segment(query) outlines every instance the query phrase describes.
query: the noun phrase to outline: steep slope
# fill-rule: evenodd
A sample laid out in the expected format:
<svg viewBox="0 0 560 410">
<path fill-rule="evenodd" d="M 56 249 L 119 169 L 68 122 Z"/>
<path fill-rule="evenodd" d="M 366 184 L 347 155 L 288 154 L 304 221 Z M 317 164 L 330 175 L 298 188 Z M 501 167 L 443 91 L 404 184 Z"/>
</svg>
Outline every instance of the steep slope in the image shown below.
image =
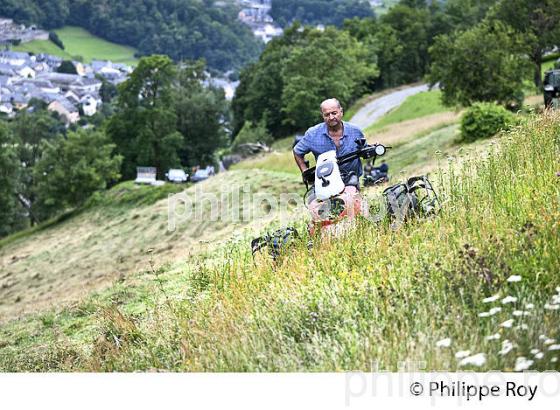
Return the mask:
<svg viewBox="0 0 560 410">
<path fill-rule="evenodd" d="M 259 211 L 259 203 L 243 202 L 244 194 L 258 192 L 265 196 L 292 191 L 297 198 L 301 190 L 298 179 L 291 176 L 259 170 L 226 172 L 188 188 L 183 192 L 148 205 L 144 205 L 133 200 L 165 188 L 137 187 L 130 183 L 121 184 L 110 191 L 88 208 L 62 222 L 0 247 L 0 321 L 33 311 L 75 300 L 94 290 L 98 290 L 131 272 L 141 271 L 149 268 L 148 262 L 151 257 L 157 266 L 170 261 L 184 260 L 209 249 L 213 249 L 239 229 L 256 231 L 277 215 Z M 191 212 L 184 207 L 187 201 L 192 204 Z"/>
</svg>

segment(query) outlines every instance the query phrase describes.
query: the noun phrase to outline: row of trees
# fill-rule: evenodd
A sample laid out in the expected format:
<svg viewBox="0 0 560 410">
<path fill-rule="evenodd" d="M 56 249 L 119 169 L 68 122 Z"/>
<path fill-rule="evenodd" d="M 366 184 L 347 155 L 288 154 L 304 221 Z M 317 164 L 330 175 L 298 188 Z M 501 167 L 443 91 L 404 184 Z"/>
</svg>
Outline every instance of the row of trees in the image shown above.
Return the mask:
<svg viewBox="0 0 560 410">
<path fill-rule="evenodd" d="M 135 179 L 137 166 L 156 166 L 160 177 L 171 167 L 188 167 L 200 164 L 215 163 L 215 150 L 227 145 L 228 107 L 223 90 L 205 85 L 206 78 L 204 61 L 186 62 L 176 66 L 168 56 L 155 55 L 142 58 L 128 80 L 118 86 L 117 94 L 112 103 L 105 103 L 103 111 L 111 114 L 92 119 L 87 130 L 76 125 L 67 129 L 55 113 L 48 112 L 40 101 L 32 101 L 32 109 L 22 111 L 11 121 L 0 119 L 0 237 L 23 228 L 46 220 L 69 209 L 81 206 L 93 192 L 104 189 L 122 179 Z"/>
<path fill-rule="evenodd" d="M 384 16 L 346 20 L 341 30 L 330 27 L 324 32 L 301 27 L 297 24 L 287 31 L 285 36 L 268 44 L 258 62 L 248 67 L 241 73 L 239 86 L 233 102 L 234 132 L 240 132 L 245 123 L 265 125 L 268 132 L 275 138 L 302 130 L 320 119 L 317 115 L 318 102 L 329 96 L 338 96 L 346 106 L 364 92 L 424 80 L 441 85 L 445 104 L 470 106 L 475 101 L 497 102 L 507 106 L 518 106 L 523 97 L 524 81 L 529 78 L 532 65 L 535 86 L 541 86 L 541 64 L 544 53 L 560 43 L 560 0 L 450 0 L 443 2 L 420 0 L 402 0 Z"/>
<path fill-rule="evenodd" d="M 372 17 L 373 13 L 370 3 L 366 0 L 273 0 L 270 13 L 271 16 L 280 26 L 285 27 L 297 21 L 303 24 L 315 25 L 319 24 L 341 26 L 345 19 Z"/>
<path fill-rule="evenodd" d="M 87 0 L 44 0 L 40 2 L 32 0 L 1 0 L 0 5 L 0 16 L 10 17 L 27 24 L 36 24 L 47 29 L 59 28 L 67 24 L 80 26 L 105 39 L 137 48 L 140 55 L 165 54 L 177 61 L 185 59 L 196 60 L 204 57 L 210 67 L 224 71 L 243 67 L 246 63 L 257 58 L 262 48 L 260 41 L 255 38 L 249 28 L 237 20 L 237 9 L 229 2 L 220 2 L 218 6 L 211 0 L 99 0 L 94 2 Z"/>
<path fill-rule="evenodd" d="M 344 105 L 363 93 L 379 73 L 374 60 L 367 52 L 367 48 L 346 32 L 329 27 L 323 31 L 302 27 L 296 24 L 284 32 L 284 37 L 271 41 L 257 63 L 242 72 L 239 85 L 232 103 L 234 118 L 234 134 L 242 129 L 246 121 L 255 124 L 264 123 L 269 132 L 275 137 L 285 136 L 294 131 L 299 130 L 315 122 L 318 118 L 320 102 L 327 96 L 336 96 Z"/>
</svg>

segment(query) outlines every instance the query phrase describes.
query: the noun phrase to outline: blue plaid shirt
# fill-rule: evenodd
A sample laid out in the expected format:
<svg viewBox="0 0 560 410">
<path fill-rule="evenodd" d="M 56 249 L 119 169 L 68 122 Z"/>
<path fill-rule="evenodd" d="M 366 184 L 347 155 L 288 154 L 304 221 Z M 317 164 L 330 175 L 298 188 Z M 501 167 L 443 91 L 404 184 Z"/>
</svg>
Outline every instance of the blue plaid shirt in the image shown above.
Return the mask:
<svg viewBox="0 0 560 410">
<path fill-rule="evenodd" d="M 343 121 L 344 129 L 344 133 L 339 142 L 340 146 L 337 150 L 335 143 L 328 134 L 327 124 L 323 123 L 318 124 L 308 129 L 304 136 L 295 146 L 293 150 L 296 154 L 303 156 L 310 152 L 312 152 L 316 160 L 321 153 L 336 149 L 337 157 L 344 155 L 357 150 L 356 140 L 364 137 L 363 133 L 358 127 Z M 340 166 L 341 173 L 346 174 L 353 170 L 358 176 L 362 176 L 362 165 L 360 159 L 356 159 Z"/>
</svg>

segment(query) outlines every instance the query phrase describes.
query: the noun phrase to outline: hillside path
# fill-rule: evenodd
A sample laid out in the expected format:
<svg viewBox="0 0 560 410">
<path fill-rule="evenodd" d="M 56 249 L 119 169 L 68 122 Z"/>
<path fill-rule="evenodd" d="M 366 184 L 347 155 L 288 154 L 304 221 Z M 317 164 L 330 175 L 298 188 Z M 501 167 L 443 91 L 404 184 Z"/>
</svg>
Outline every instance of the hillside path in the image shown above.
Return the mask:
<svg viewBox="0 0 560 410">
<path fill-rule="evenodd" d="M 373 100 L 360 109 L 350 120 L 351 123 L 363 129 L 364 129 L 376 122 L 380 118 L 391 110 L 397 107 L 403 103 L 407 97 L 424 91 L 428 91 L 428 84 L 422 84 L 395 91 Z"/>
</svg>

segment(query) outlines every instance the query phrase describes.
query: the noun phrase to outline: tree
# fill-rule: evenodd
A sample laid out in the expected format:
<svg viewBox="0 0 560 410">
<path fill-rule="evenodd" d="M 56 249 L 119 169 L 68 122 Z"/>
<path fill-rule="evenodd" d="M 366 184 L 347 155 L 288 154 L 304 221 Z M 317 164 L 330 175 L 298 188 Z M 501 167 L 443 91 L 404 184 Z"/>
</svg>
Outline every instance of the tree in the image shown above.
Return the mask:
<svg viewBox="0 0 560 410">
<path fill-rule="evenodd" d="M 371 81 L 378 73 L 374 57 L 364 45 L 360 43 L 346 32 L 329 27 L 323 32 L 295 25 L 286 31 L 284 37 L 270 42 L 258 63 L 242 72 L 239 86 L 232 104 L 235 120 L 234 129 L 238 132 L 246 121 L 256 124 L 265 121 L 268 131 L 276 138 L 305 128 L 318 121 L 319 105 L 322 100 L 329 97 L 338 97 L 344 105 L 361 95 Z"/>
<path fill-rule="evenodd" d="M 52 42 L 61 49 L 64 50 L 65 48 L 65 47 L 62 41 L 59 37 L 56 32 L 52 31 L 50 32 L 49 33 L 49 40 Z"/>
<path fill-rule="evenodd" d="M 17 197 L 18 186 L 20 182 L 19 178 L 21 167 L 18 157 L 18 145 L 17 140 L 4 123 L 0 122 L 0 220 L 0 238 L 17 230 L 25 227 L 25 217 Z"/>
<path fill-rule="evenodd" d="M 176 129 L 177 118 L 172 101 L 172 84 L 176 76 L 176 70 L 170 58 L 166 56 L 156 55 L 142 58 L 128 80 L 119 85 L 118 111 L 109 121 L 107 128 L 108 133 L 117 146 L 117 152 L 123 156 L 122 174 L 124 178 L 130 179 L 134 177 L 136 172 L 136 166 L 155 166 L 158 170 L 158 176 L 162 178 L 167 168 L 176 166 L 180 163 L 178 151 L 184 144 L 183 137 Z"/>
<path fill-rule="evenodd" d="M 64 60 L 56 70 L 59 73 L 73 74 L 77 74 L 77 71 L 75 66 L 73 62 L 69 60 Z"/>
<path fill-rule="evenodd" d="M 182 164 L 189 166 L 214 163 L 214 152 L 218 149 L 225 146 L 227 142 L 226 131 L 228 124 L 228 116 L 229 108 L 222 89 L 209 86 L 205 87 L 202 82 L 205 78 L 204 70 L 206 66 L 202 60 L 192 63 L 184 62 L 179 70 L 177 86 L 174 90 L 174 104 L 177 121 L 177 129 L 184 138 L 184 144 L 179 153 Z"/>
<path fill-rule="evenodd" d="M 55 117 L 43 107 L 41 108 L 42 101 L 36 100 L 37 104 L 33 105 L 35 110 L 32 114 L 25 111 L 19 112 L 11 126 L 14 135 L 19 142 L 17 152 L 19 161 L 22 165 L 20 172 L 20 182 L 17 189 L 17 197 L 29 216 L 30 221 L 32 225 L 39 222 L 35 214 L 35 206 L 36 198 L 34 190 L 35 181 L 34 178 L 34 168 L 37 162 L 41 158 L 43 151 L 43 142 L 51 142 L 57 137 L 66 133 L 64 123 Z M 30 104 L 36 102 L 32 100 Z"/>
<path fill-rule="evenodd" d="M 368 1 L 362 0 L 273 0 L 270 12 L 271 17 L 283 27 L 297 20 L 304 24 L 317 25 L 317 24 L 341 26 L 345 19 L 356 17 L 361 18 L 374 16 L 371 6 Z"/>
<path fill-rule="evenodd" d="M 338 98 L 343 105 L 347 105 L 353 98 L 362 94 L 364 81 L 379 74 L 374 64 L 369 64 L 365 56 L 367 51 L 346 32 L 341 32 L 331 27 L 322 32 L 315 31 L 309 32 L 306 43 L 294 49 L 286 60 L 283 67 L 284 87 L 282 93 L 282 111 L 285 115 L 284 123 L 301 130 L 320 120 L 319 112 L 319 105 L 325 98 L 334 97 Z"/>
<path fill-rule="evenodd" d="M 51 142 L 43 141 L 43 154 L 34 169 L 34 175 L 35 183 L 34 188 L 37 199 L 37 213 L 41 219 L 49 218 L 68 209 L 83 205 L 92 193 L 106 188 L 108 183 L 115 181 L 120 177 L 119 172 L 121 157 L 113 155 L 115 145 L 110 142 L 106 135 L 100 132 L 80 129 L 76 132 L 69 132 L 67 138 L 60 136 Z"/>
<path fill-rule="evenodd" d="M 560 0 L 501 0 L 493 12 L 492 17 L 500 20 L 511 26 L 519 33 L 527 46 L 528 50 L 527 54 L 534 65 L 534 82 L 536 87 L 541 88 L 542 84 L 541 69 L 543 56 L 546 51 L 560 44 Z"/>
<path fill-rule="evenodd" d="M 522 98 L 523 80 L 528 72 L 527 62 L 523 57 L 524 48 L 523 39 L 510 28 L 499 22 L 493 22 L 484 22 L 469 30 L 455 35 L 447 35 L 439 36 L 430 51 L 433 60 L 428 79 L 431 84 L 440 83 L 444 103 L 451 105 L 456 104 L 468 106 L 477 101 L 497 102 L 503 104 L 514 102 L 519 103 Z"/>
</svg>

